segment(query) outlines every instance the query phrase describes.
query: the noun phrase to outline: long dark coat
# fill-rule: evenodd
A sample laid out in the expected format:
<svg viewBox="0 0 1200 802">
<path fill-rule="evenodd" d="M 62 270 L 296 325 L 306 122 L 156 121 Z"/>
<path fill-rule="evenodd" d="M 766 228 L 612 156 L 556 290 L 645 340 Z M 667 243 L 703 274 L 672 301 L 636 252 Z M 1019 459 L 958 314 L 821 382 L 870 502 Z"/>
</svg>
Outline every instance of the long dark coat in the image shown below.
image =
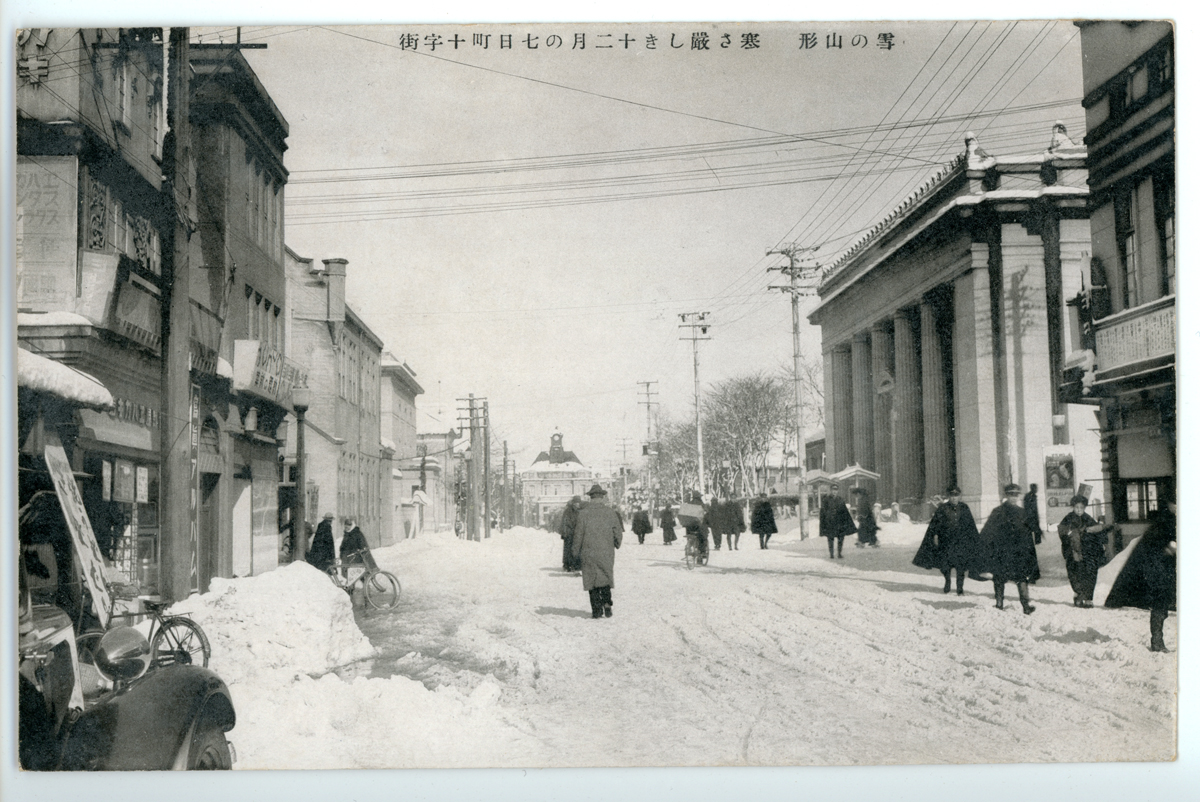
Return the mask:
<svg viewBox="0 0 1200 802">
<path fill-rule="evenodd" d="M 578 560 L 574 555 L 574 537 L 577 524 L 578 512 L 583 503 L 580 498 L 573 498 L 563 509 L 559 525 L 559 533 L 563 540 L 563 570 L 568 571 L 579 570 Z"/>
<path fill-rule="evenodd" d="M 971 510 L 965 503 L 952 504 L 948 502 L 939 506 L 933 514 L 922 542 L 913 560 L 913 564 L 919 567 L 944 571 L 955 569 L 965 572 L 975 570 L 979 557 L 979 532 Z"/>
<path fill-rule="evenodd" d="M 1089 532 L 1088 529 L 1097 526 L 1097 522 L 1086 513 L 1077 514 L 1073 511 L 1065 516 L 1058 524 L 1058 531 L 1061 542 L 1061 550 L 1067 570 L 1069 580 L 1074 592 L 1090 600 L 1094 588 L 1097 571 L 1103 561 L 1107 534 L 1103 531 Z"/>
<path fill-rule="evenodd" d="M 1134 549 L 1118 576 L 1105 602 L 1106 607 L 1136 606 L 1145 609 L 1176 609 L 1176 556 L 1167 551 L 1168 544 L 1176 540 L 1176 515 L 1164 508 L 1157 515 Z"/>
<path fill-rule="evenodd" d="M 622 524 L 616 511 L 603 501 L 593 500 L 584 504 L 578 513 L 573 541 L 573 556 L 581 565 L 584 589 L 589 591 L 594 588 L 614 586 L 613 574 L 616 549 L 620 547 L 622 540 Z"/>
<path fill-rule="evenodd" d="M 633 514 L 632 521 L 632 530 L 635 535 L 644 535 L 650 533 L 653 527 L 650 521 L 648 513 L 644 510 L 638 510 Z"/>
<path fill-rule="evenodd" d="M 858 511 L 858 543 L 866 545 L 873 545 L 878 543 L 876 533 L 880 529 L 874 516 L 873 507 L 865 494 L 856 494 L 858 501 L 857 505 Z"/>
<path fill-rule="evenodd" d="M 354 563 L 367 562 L 367 554 L 369 554 L 369 546 L 364 535 L 358 526 L 354 526 L 349 532 L 344 533 L 339 549 L 339 556 L 342 561 Z"/>
<path fill-rule="evenodd" d="M 724 509 L 724 518 L 725 534 L 732 534 L 739 535 L 746 531 L 745 519 L 741 505 L 737 501 L 729 500 L 723 505 Z"/>
<path fill-rule="evenodd" d="M 676 522 L 675 516 L 669 506 L 663 509 L 660 514 L 660 522 L 663 533 L 664 543 L 670 543 L 677 539 L 674 533 L 674 526 Z"/>
<path fill-rule="evenodd" d="M 331 520 L 326 519 L 321 521 L 317 526 L 311 549 L 306 558 L 309 563 L 319 570 L 325 571 L 333 564 L 335 557 L 335 551 Z"/>
<path fill-rule="evenodd" d="M 773 508 L 768 499 L 762 499 L 755 504 L 751 514 L 751 532 L 755 534 L 774 534 L 778 532 Z"/>
<path fill-rule="evenodd" d="M 1037 493 L 1031 490 L 1023 498 L 1023 507 L 1030 526 L 1040 534 L 1041 530 L 1040 515 L 1038 510 Z M 1037 541 L 1040 542 L 1040 536 Z"/>
<path fill-rule="evenodd" d="M 1035 546 L 1035 534 L 1029 522 L 1024 509 L 1015 505 L 1003 503 L 991 512 L 980 534 L 981 571 L 992 574 L 993 581 L 1035 582 L 1041 577 Z"/>
<path fill-rule="evenodd" d="M 836 494 L 831 494 L 824 497 L 821 504 L 819 524 L 819 535 L 828 538 L 842 537 L 857 533 L 857 528 L 843 498 Z"/>
</svg>

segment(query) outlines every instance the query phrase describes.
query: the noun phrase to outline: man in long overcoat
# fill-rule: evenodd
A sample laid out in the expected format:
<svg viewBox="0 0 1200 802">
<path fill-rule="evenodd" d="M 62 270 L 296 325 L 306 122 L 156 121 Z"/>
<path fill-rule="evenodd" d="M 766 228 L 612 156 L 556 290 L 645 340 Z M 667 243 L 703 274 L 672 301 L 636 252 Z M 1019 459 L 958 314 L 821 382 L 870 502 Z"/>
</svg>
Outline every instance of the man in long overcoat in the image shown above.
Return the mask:
<svg viewBox="0 0 1200 802">
<path fill-rule="evenodd" d="M 1035 533 L 1021 504 L 1021 490 L 1017 484 L 1008 484 L 1005 489 L 1005 501 L 991 512 L 980 535 L 982 563 L 981 570 L 992 575 L 997 609 L 1004 609 L 1005 584 L 1010 581 L 1016 583 L 1024 614 L 1031 614 L 1035 608 L 1029 601 L 1028 584 L 1041 578 L 1036 551 L 1036 541 L 1040 539 Z"/>
<path fill-rule="evenodd" d="M 563 541 L 563 570 L 568 572 L 580 570 L 577 560 L 574 556 L 573 541 L 579 509 L 584 505 L 580 496 L 574 496 L 567 504 L 564 509 L 560 520 L 559 531 Z"/>
<path fill-rule="evenodd" d="M 1133 550 L 1114 583 L 1105 603 L 1106 607 L 1134 606 L 1150 610 L 1151 651 L 1167 652 L 1162 629 L 1169 610 L 1176 608 L 1177 567 L 1176 563 L 1177 541 L 1176 504 L 1173 490 L 1167 490 L 1159 497 L 1166 507 L 1156 513 L 1154 519 Z"/>
<path fill-rule="evenodd" d="M 975 570 L 979 556 L 978 530 L 970 508 L 961 502 L 961 490 L 955 485 L 951 485 L 947 491 L 948 500 L 936 509 L 931 519 L 921 545 L 913 560 L 913 564 L 919 567 L 937 569 L 944 575 L 943 593 L 949 593 L 951 588 L 951 570 L 956 571 L 956 593 L 963 596 L 965 575 Z"/>
<path fill-rule="evenodd" d="M 759 536 L 760 542 L 760 549 L 767 549 L 770 537 L 778 531 L 773 509 L 766 493 L 758 493 L 751 515 L 751 531 Z"/>
<path fill-rule="evenodd" d="M 321 522 L 317 525 L 316 530 L 307 559 L 309 563 L 319 570 L 324 572 L 331 566 L 335 558 L 335 551 L 332 530 L 332 523 L 335 516 L 330 512 L 326 512 Z"/>
<path fill-rule="evenodd" d="M 857 521 L 858 538 L 855 545 L 860 548 L 868 546 L 878 548 L 879 544 L 876 534 L 879 528 L 874 515 L 874 509 L 866 489 L 862 487 L 856 487 L 851 490 L 852 503 Z"/>
<path fill-rule="evenodd" d="M 739 549 L 740 535 L 746 530 L 744 514 L 741 506 L 735 499 L 725 499 L 724 504 L 724 513 L 723 517 L 726 530 L 727 543 L 728 549 Z"/>
<path fill-rule="evenodd" d="M 588 493 L 590 500 L 579 509 L 575 524 L 573 543 L 573 555 L 581 566 L 584 589 L 589 593 L 593 618 L 612 617 L 612 590 L 615 553 L 622 543 L 623 527 L 617 512 L 603 500 L 607 493 L 601 486 L 595 483 Z"/>
<path fill-rule="evenodd" d="M 664 505 L 660 515 L 660 524 L 662 529 L 664 545 L 669 545 L 677 539 L 674 530 L 676 519 L 669 503 Z"/>
<path fill-rule="evenodd" d="M 832 484 L 830 493 L 823 498 L 821 504 L 819 522 L 819 535 L 828 539 L 830 558 L 835 558 L 835 539 L 836 541 L 836 557 L 841 559 L 844 538 L 848 535 L 857 533 L 857 528 L 843 498 L 838 491 L 840 487 L 836 484 Z"/>
<path fill-rule="evenodd" d="M 653 528 L 647 511 L 638 506 L 633 515 L 631 528 L 634 533 L 638 537 L 639 545 L 644 545 L 644 537 L 651 532 Z"/>
</svg>

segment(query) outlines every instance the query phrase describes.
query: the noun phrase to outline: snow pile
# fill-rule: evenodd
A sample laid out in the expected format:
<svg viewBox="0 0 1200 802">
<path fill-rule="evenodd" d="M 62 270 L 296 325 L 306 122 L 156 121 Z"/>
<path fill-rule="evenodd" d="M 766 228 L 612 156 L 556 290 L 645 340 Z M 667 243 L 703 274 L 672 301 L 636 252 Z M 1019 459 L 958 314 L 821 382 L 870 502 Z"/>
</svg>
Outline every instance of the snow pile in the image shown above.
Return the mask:
<svg viewBox="0 0 1200 802">
<path fill-rule="evenodd" d="M 237 726 L 227 735 L 238 753 L 237 769 L 382 768 L 400 766 L 456 767 L 486 765 L 537 765 L 542 759 L 539 751 L 496 710 L 501 691 L 495 680 L 484 676 L 469 694 L 447 686 L 429 690 L 422 683 L 405 677 L 342 679 L 330 671 L 378 655 L 356 623 L 350 598 L 313 567 L 299 562 L 256 577 L 212 580 L 210 593 L 192 597 L 171 607 L 170 614 L 186 614 L 203 627 L 213 649 L 210 665 L 229 685 L 237 714 Z M 380 557 L 395 549 L 378 551 Z"/>
<path fill-rule="evenodd" d="M 104 410 L 113 407 L 112 395 L 98 380 L 87 374 L 43 356 L 18 348 L 16 364 L 18 386 L 29 390 L 51 394 L 86 407 Z"/>
<path fill-rule="evenodd" d="M 170 613 L 185 613 L 203 627 L 213 649 L 210 664 L 229 684 L 253 682 L 257 673 L 278 669 L 307 674 L 322 674 L 338 666 L 373 655 L 372 646 L 355 624 L 349 596 L 333 585 L 325 575 L 306 563 L 294 563 L 255 577 L 233 579 L 213 578 L 209 592 L 180 602 L 171 608 Z"/>
</svg>

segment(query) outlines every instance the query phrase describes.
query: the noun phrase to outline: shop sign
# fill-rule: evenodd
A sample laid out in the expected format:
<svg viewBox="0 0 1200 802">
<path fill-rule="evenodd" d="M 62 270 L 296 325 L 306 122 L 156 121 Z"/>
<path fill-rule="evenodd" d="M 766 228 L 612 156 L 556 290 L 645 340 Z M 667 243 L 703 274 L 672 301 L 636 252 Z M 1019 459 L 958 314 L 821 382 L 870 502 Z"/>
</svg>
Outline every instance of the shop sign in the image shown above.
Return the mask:
<svg viewBox="0 0 1200 802">
<path fill-rule="evenodd" d="M 256 340 L 236 340 L 234 346 L 233 389 L 246 391 L 270 400 L 282 406 L 290 408 L 293 387 L 305 385 L 307 379 L 306 372 L 279 351 L 269 347 Z"/>
<path fill-rule="evenodd" d="M 115 420 L 138 425 L 151 429 L 157 429 L 160 424 L 160 414 L 158 410 L 148 405 L 138 403 L 122 398 L 114 396 L 114 404 L 107 414 Z"/>
<path fill-rule="evenodd" d="M 15 227 L 17 304 L 20 309 L 38 312 L 72 310 L 77 296 L 77 239 L 78 172 L 77 159 L 72 156 L 39 156 L 36 160 L 18 157 L 16 167 L 16 206 Z"/>
<path fill-rule="evenodd" d="M 135 502 L 138 504 L 145 504 L 149 502 L 148 491 L 148 467 L 144 466 L 136 466 L 136 493 Z"/>
<path fill-rule="evenodd" d="M 71 535 L 75 553 L 85 582 L 92 596 L 94 612 L 99 620 L 101 628 L 107 628 L 111 601 L 105 578 L 103 561 L 69 462 L 57 435 L 51 434 L 44 450 L 45 459 L 54 484 L 58 499 Z"/>
<path fill-rule="evenodd" d="M 117 296 L 114 305 L 113 322 L 115 330 L 120 334 L 151 349 L 158 350 L 161 344 L 161 322 L 160 299 L 134 280 L 132 276 L 117 287 Z"/>
<path fill-rule="evenodd" d="M 108 460 L 102 460 L 102 501 L 108 502 L 112 500 L 112 486 L 113 468 L 112 463 Z"/>
</svg>

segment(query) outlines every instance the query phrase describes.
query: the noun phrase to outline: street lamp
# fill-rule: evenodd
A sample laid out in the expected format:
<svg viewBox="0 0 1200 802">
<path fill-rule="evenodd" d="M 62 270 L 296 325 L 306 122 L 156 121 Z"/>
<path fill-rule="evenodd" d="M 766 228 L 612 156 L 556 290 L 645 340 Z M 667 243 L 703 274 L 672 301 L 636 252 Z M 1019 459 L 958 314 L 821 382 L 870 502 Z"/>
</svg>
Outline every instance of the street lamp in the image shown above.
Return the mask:
<svg viewBox="0 0 1200 802">
<path fill-rule="evenodd" d="M 311 403 L 311 390 L 306 387 L 295 387 L 292 393 L 292 404 L 297 423 L 296 444 L 296 491 L 293 512 L 292 532 L 293 536 L 292 562 L 299 562 L 305 559 L 307 546 L 306 517 L 305 441 L 305 415 Z"/>
</svg>

